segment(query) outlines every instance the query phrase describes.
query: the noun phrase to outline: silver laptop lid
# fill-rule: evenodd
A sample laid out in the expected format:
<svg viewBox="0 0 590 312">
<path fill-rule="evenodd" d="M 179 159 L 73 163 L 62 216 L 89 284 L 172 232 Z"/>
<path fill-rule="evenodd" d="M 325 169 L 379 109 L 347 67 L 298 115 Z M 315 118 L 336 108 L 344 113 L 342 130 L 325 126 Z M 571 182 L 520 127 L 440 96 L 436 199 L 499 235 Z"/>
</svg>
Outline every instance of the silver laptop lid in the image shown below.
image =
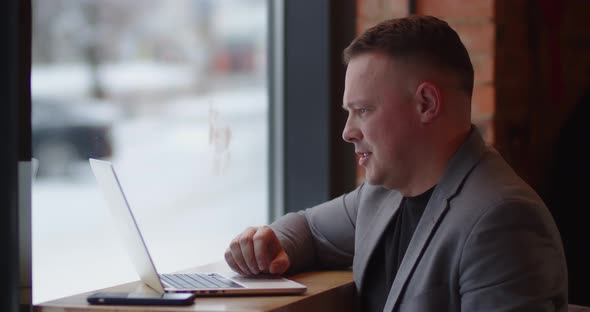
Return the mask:
<svg viewBox="0 0 590 312">
<path fill-rule="evenodd" d="M 111 162 L 93 159 L 89 159 L 91 167 L 100 188 L 106 200 L 116 224 L 124 240 L 130 257 L 141 280 L 159 293 L 164 293 L 164 288 L 160 280 L 144 241 L 128 203 Z"/>
</svg>

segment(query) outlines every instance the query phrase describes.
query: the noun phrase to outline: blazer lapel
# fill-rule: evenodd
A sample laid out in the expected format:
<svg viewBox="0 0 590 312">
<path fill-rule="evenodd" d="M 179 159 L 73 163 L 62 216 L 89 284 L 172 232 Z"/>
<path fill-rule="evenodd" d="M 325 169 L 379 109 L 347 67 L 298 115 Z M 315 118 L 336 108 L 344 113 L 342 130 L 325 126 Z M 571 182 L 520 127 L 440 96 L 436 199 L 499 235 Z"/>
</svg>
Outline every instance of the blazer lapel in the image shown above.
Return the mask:
<svg viewBox="0 0 590 312">
<path fill-rule="evenodd" d="M 399 268 L 388 296 L 385 306 L 384 311 L 391 311 L 397 302 L 403 288 L 416 265 L 420 256 L 423 252 L 438 223 L 442 218 L 448 207 L 446 197 L 436 188 L 418 224 L 414 234 L 409 244 L 405 255 Z"/>
<path fill-rule="evenodd" d="M 444 175 L 436 187 L 431 197 L 419 222 L 397 273 L 385 304 L 384 311 L 392 311 L 397 304 L 400 295 L 421 256 L 428 245 L 431 237 L 436 231 L 437 226 L 444 216 L 445 212 L 449 209 L 449 201 L 458 191 L 464 180 L 480 159 L 485 151 L 485 144 L 476 129 L 472 129 L 472 131 L 465 143 L 461 146 L 449 163 Z"/>
<path fill-rule="evenodd" d="M 386 227 L 393 216 L 398 210 L 403 197 L 399 192 L 394 192 L 389 196 L 393 197 L 389 200 L 384 201 L 387 205 L 382 205 L 374 216 L 371 222 L 364 233 L 361 233 L 362 237 L 358 242 L 358 246 L 353 261 L 353 275 L 359 289 L 362 287 L 364 276 L 368 262 L 376 246 Z"/>
</svg>

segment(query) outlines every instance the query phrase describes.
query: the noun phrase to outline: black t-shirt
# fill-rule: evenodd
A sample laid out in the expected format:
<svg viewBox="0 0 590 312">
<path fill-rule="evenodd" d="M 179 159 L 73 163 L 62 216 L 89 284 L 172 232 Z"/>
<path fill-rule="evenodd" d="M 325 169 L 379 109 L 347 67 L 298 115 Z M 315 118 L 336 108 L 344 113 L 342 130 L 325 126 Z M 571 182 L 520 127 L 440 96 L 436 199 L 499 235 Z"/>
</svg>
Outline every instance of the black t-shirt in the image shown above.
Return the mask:
<svg viewBox="0 0 590 312">
<path fill-rule="evenodd" d="M 434 187 L 424 193 L 414 197 L 405 197 L 403 198 L 398 211 L 391 219 L 372 255 L 369 261 L 363 284 L 363 288 L 360 292 L 360 300 L 362 311 L 383 311 L 384 306 L 391 287 L 413 234 L 434 189 Z"/>
</svg>

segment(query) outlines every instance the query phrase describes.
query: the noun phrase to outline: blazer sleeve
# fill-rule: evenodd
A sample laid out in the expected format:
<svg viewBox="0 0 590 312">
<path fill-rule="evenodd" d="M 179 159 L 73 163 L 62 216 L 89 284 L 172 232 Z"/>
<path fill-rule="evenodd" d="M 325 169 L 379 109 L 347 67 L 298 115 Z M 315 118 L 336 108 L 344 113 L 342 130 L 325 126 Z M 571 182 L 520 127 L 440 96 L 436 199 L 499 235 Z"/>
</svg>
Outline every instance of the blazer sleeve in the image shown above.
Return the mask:
<svg viewBox="0 0 590 312">
<path fill-rule="evenodd" d="M 537 203 L 524 200 L 514 200 L 501 203 L 483 213 L 473 227 L 465 243 L 459 267 L 459 280 L 462 311 L 565 311 L 567 306 L 567 269 L 558 231 L 547 209 Z"/>
<path fill-rule="evenodd" d="M 354 241 L 359 192 L 362 192 L 363 184 L 356 189 L 356 190 L 319 205 L 294 213 L 290 213 L 278 219 L 270 225 L 279 238 L 288 255 L 291 262 L 290 273 L 319 268 L 351 267 L 354 253 Z"/>
</svg>

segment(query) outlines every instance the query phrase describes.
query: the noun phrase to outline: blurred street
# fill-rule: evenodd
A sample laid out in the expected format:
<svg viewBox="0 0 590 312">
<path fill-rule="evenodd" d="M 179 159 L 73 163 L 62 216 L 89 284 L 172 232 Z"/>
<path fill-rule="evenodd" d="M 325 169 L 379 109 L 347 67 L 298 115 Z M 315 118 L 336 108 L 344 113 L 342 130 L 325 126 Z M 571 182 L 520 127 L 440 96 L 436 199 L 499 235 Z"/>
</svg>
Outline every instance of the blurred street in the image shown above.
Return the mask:
<svg viewBox="0 0 590 312">
<path fill-rule="evenodd" d="M 169 109 L 157 116 L 116 123 L 113 130 L 114 150 L 113 162 L 158 270 L 168 272 L 222 260 L 225 249 L 232 238 L 247 226 L 266 223 L 268 207 L 266 94 L 264 89 L 247 89 L 242 91 L 213 94 L 203 98 L 184 98 L 165 106 Z M 43 294 L 35 294 L 35 303 L 69 294 L 68 290 L 85 291 L 138 279 L 115 228 L 108 209 L 91 172 L 87 161 L 76 164 L 77 172 L 71 179 L 53 178 L 38 178 L 33 185 L 33 246 L 34 287 L 44 289 Z M 211 102 L 232 130 L 228 164 L 224 171 L 214 170 L 216 159 L 214 147 L 209 142 L 209 126 L 207 122 Z"/>
</svg>

